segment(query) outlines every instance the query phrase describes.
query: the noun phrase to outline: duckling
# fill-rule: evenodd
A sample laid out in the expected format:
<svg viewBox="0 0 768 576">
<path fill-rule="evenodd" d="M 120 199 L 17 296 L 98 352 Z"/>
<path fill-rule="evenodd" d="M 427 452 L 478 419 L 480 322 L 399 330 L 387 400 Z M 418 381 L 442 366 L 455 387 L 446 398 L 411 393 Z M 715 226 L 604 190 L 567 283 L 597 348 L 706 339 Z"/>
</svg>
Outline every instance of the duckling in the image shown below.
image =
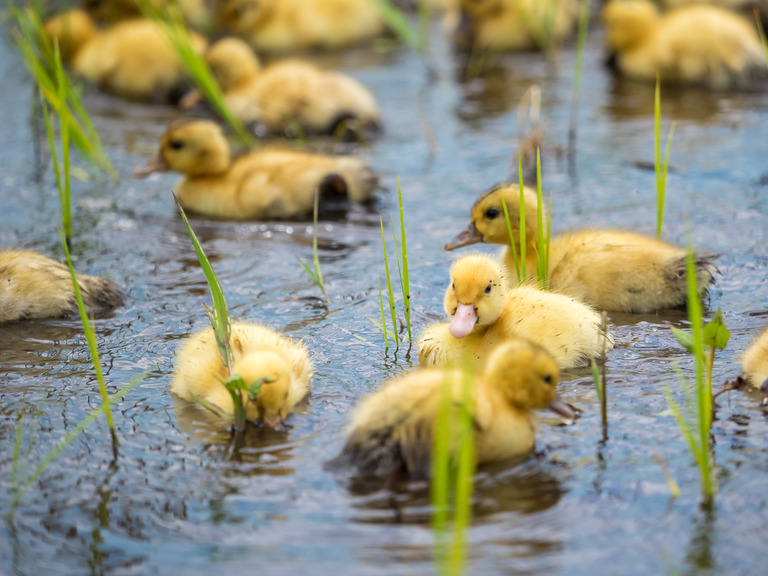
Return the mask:
<svg viewBox="0 0 768 576">
<path fill-rule="evenodd" d="M 146 3 L 151 9 L 160 10 L 172 6 L 177 8 L 186 21 L 198 26 L 205 24 L 210 18 L 204 0 L 83 0 L 82 4 L 85 10 L 97 21 L 111 23 L 121 20 L 142 17 L 141 3 Z"/>
<path fill-rule="evenodd" d="M 613 347 L 613 339 L 601 331 L 601 318 L 592 308 L 568 296 L 551 292 L 545 292 L 527 284 L 510 289 L 504 276 L 508 273 L 490 257 L 483 255 L 467 255 L 454 262 L 450 270 L 451 282 L 445 293 L 444 309 L 451 318 L 450 323 L 434 324 L 423 333 L 419 342 L 419 359 L 422 366 L 452 364 L 469 354 L 482 361 L 489 357 L 491 350 L 503 340 L 513 337 L 526 337 L 544 347 L 553 357 L 562 370 L 581 366 Z"/>
<path fill-rule="evenodd" d="M 768 380 L 768 329 L 766 329 L 755 342 L 753 342 L 744 354 L 741 360 L 743 371 L 750 385 L 755 388 L 761 388 Z"/>
<path fill-rule="evenodd" d="M 354 413 L 348 433 L 348 438 L 340 455 L 328 464 L 332 467 L 350 465 L 356 468 L 359 475 L 395 479 L 402 471 L 416 479 L 430 477 L 434 428 L 441 404 L 443 385 L 450 385 L 452 421 L 458 423 L 464 407 L 462 391 L 468 376 L 460 369 L 422 368 L 385 382 L 381 390 L 364 399 Z M 571 409 L 558 399 L 555 391 L 559 376 L 558 363 L 541 347 L 525 339 L 513 339 L 501 343 L 493 352 L 481 371 L 470 376 L 473 401 L 469 409 L 473 417 L 476 464 L 507 460 L 523 460 L 534 447 L 536 423 L 531 410 L 549 408 L 568 418 L 574 418 Z M 454 425 L 449 443 L 452 459 L 458 458 L 459 429 Z"/>
<path fill-rule="evenodd" d="M 281 61 L 262 70 L 255 55 L 244 41 L 234 38 L 226 38 L 214 44 L 207 53 L 206 59 L 223 92 L 229 109 L 243 123 L 258 123 L 271 133 L 284 133 L 294 130 L 297 123 L 305 132 L 313 134 L 333 134 L 341 122 L 352 120 L 365 132 L 376 132 L 380 125 L 380 114 L 375 99 L 367 89 L 355 80 L 338 72 L 320 70 L 312 65 L 299 60 Z M 185 99 L 189 105 L 193 96 Z"/>
<path fill-rule="evenodd" d="M 680 7 L 661 16 L 651 0 L 610 0 L 603 10 L 602 18 L 606 25 L 608 46 L 612 54 L 610 61 L 620 74 L 639 80 L 654 82 L 658 74 L 662 82 L 703 85 L 712 89 L 751 88 L 768 77 L 765 55 L 754 23 L 728 10 L 714 6 L 698 5 Z"/>
<path fill-rule="evenodd" d="M 99 31 L 91 18 L 83 10 L 69 10 L 54 17 L 46 22 L 45 29 L 49 37 L 58 40 L 63 61 L 71 64 L 74 73 L 96 84 L 103 90 L 127 99 L 141 101 L 166 102 L 179 98 L 185 78 L 184 68 L 160 26 L 148 20 L 136 19 L 123 21 L 104 31 Z M 200 35 L 190 32 L 191 39 L 196 50 L 201 53 L 205 50 L 206 42 Z"/>
<path fill-rule="evenodd" d="M 460 0 L 461 15 L 454 39 L 459 47 L 465 49 L 485 49 L 497 51 L 520 51 L 544 49 L 551 43 L 560 44 L 573 32 L 578 18 L 579 6 L 577 0 Z"/>
<path fill-rule="evenodd" d="M 632 313 L 647 313 L 684 306 L 687 299 L 686 264 L 686 250 L 644 235 L 616 230 L 583 230 L 553 236 L 550 241 L 549 264 L 549 289 L 581 300 L 599 309 Z M 447 251 L 481 242 L 507 245 L 502 254 L 502 261 L 509 270 L 516 270 L 503 210 L 502 196 L 507 207 L 518 258 L 520 254 L 520 204 L 519 185 L 515 183 L 502 183 L 484 192 L 472 208 L 469 226 L 444 246 Z M 537 198 L 535 192 L 525 187 L 524 194 L 526 248 L 526 271 L 528 280 L 535 278 L 537 254 Z M 704 294 L 714 279 L 715 267 L 712 262 L 715 256 L 698 254 L 695 258 L 700 293 Z"/>
<path fill-rule="evenodd" d="M 314 48 L 338 49 L 382 35 L 385 31 L 385 26 L 376 3 L 369 0 L 219 0 L 218 13 L 221 24 L 233 34 L 247 41 L 258 51 L 272 52 Z"/>
<path fill-rule="evenodd" d="M 158 154 L 145 165 L 135 170 L 134 175 L 140 177 L 156 171 L 173 170 L 186 175 L 174 189 L 183 207 L 199 214 L 215 218 L 240 220 L 251 219 L 284 219 L 313 213 L 315 190 L 319 188 L 321 207 L 334 200 L 362 202 L 370 199 L 378 184 L 375 175 L 362 160 L 349 156 L 336 157 L 291 151 L 267 150 L 251 152 L 231 161 L 229 146 L 219 126 L 210 120 L 179 121 L 171 125 L 161 139 Z"/>
<path fill-rule="evenodd" d="M 78 309 L 69 268 L 53 259 L 31 251 L 5 250 L 0 253 L 0 322 L 8 322 L 29 319 L 54 318 L 77 314 Z M 90 314 L 101 314 L 121 305 L 123 301 L 120 291 L 112 281 L 98 277 L 78 274 L 77 278 L 85 306 Z"/>
<path fill-rule="evenodd" d="M 296 404 L 308 394 L 313 373 L 312 363 L 303 344 L 294 342 L 270 329 L 255 323 L 231 323 L 230 345 L 233 355 L 232 373 L 241 376 L 248 387 L 257 380 L 262 380 L 261 388 L 254 399 L 250 399 L 246 391 L 240 391 L 248 421 L 262 422 L 273 428 L 281 424 L 287 417 Z M 176 371 L 170 386 L 170 391 L 185 400 L 194 402 L 202 399 L 231 415 L 235 412 L 232 397 L 223 384 L 229 377 L 229 373 L 221 357 L 212 327 L 208 328 L 190 337 L 179 348 L 176 358 Z"/>
</svg>

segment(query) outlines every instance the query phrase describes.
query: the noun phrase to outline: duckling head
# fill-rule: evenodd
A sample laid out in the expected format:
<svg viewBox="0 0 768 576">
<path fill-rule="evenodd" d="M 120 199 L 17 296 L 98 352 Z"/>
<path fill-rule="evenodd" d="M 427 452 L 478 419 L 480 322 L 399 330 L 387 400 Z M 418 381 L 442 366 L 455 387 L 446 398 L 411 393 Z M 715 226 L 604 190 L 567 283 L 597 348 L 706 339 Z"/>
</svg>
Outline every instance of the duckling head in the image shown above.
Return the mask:
<svg viewBox="0 0 768 576">
<path fill-rule="evenodd" d="M 503 269 L 491 258 L 481 255 L 469 255 L 461 258 L 453 264 L 450 271 L 451 283 L 447 289 L 444 300 L 444 309 L 452 318 L 449 325 L 449 330 L 454 337 L 461 338 L 470 334 L 476 326 L 487 326 L 493 324 L 501 315 L 504 305 L 506 292 Z"/>
<path fill-rule="evenodd" d="M 261 386 L 254 399 L 249 399 L 247 391 L 241 391 L 247 419 L 256 422 L 262 422 L 273 428 L 278 427 L 289 414 L 289 407 L 286 402 L 288 396 L 291 376 L 289 368 L 280 355 L 271 351 L 261 351 L 248 354 L 233 364 L 232 372 L 240 376 L 248 387 L 256 381 L 261 381 Z"/>
<path fill-rule="evenodd" d="M 227 92 L 247 81 L 257 76 L 260 70 L 260 66 L 256 56 L 248 45 L 240 39 L 229 37 L 216 42 L 208 51 L 206 55 L 206 60 L 211 70 L 223 92 Z"/>
<path fill-rule="evenodd" d="M 46 33 L 49 38 L 58 42 L 61 57 L 63 62 L 70 62 L 79 50 L 99 32 L 93 20 L 85 11 L 78 9 L 71 9 L 55 16 L 46 21 L 44 27 Z"/>
<path fill-rule="evenodd" d="M 495 348 L 490 356 L 483 372 L 487 385 L 497 389 L 506 399 L 510 405 L 525 410 L 548 408 L 569 419 L 574 417 L 573 411 L 564 403 L 557 398 L 556 389 L 559 378 L 559 368 L 552 356 L 542 347 L 526 339 L 516 338 L 504 342 Z"/>
<path fill-rule="evenodd" d="M 218 2 L 218 7 L 217 11 L 219 20 L 222 26 L 236 33 L 251 33 L 267 19 L 272 8 L 272 2 L 269 0 L 222 0 Z"/>
<path fill-rule="evenodd" d="M 506 204 L 513 236 L 519 254 L 520 250 L 520 202 L 519 183 L 503 183 L 489 189 L 478 198 L 472 209 L 470 217 L 470 224 L 443 247 L 447 251 L 481 242 L 509 245 L 510 241 L 502 202 Z M 537 233 L 537 201 L 536 194 L 531 190 L 525 187 L 524 193 L 526 242 L 527 248 L 535 245 Z"/>
<path fill-rule="evenodd" d="M 659 16 L 656 6 L 648 0 L 611 0 L 604 8 L 601 16 L 606 28 L 607 40 L 610 50 L 617 51 L 629 49 L 638 44 L 643 38 L 647 36 L 654 27 Z"/>
<path fill-rule="evenodd" d="M 144 165 L 134 170 L 134 177 L 142 177 L 154 172 L 171 170 L 190 176 L 211 176 L 223 173 L 229 168 L 230 162 L 229 146 L 219 125 L 214 122 L 205 120 L 194 120 L 173 123 L 161 138 L 158 153 Z"/>
</svg>

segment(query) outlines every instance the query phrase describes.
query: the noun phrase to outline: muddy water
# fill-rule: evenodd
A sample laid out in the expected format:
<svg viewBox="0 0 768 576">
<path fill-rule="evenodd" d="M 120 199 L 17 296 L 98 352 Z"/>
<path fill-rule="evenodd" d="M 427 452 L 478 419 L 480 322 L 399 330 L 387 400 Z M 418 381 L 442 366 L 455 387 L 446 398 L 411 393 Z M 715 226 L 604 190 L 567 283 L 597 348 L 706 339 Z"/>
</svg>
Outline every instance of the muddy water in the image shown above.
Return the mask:
<svg viewBox="0 0 768 576">
<path fill-rule="evenodd" d="M 430 61 L 405 50 L 370 56 L 361 52 L 323 59 L 364 81 L 379 96 L 386 125 L 385 137 L 358 150 L 380 171 L 388 189 L 373 210 L 357 210 L 344 221 L 320 223 L 321 261 L 332 303 L 327 310 L 295 258 L 311 259 L 311 228 L 305 223 L 235 223 L 192 221 L 222 281 L 234 318 L 256 319 L 306 341 L 317 368 L 311 396 L 291 419 L 287 433 L 251 430 L 238 459 L 230 456 L 227 430 L 167 393 L 175 346 L 189 332 L 205 327 L 206 284 L 168 193 L 178 177 L 171 174 L 134 182 L 129 173 L 153 148 L 174 110 L 136 106 L 91 93 L 85 98 L 121 179 L 117 184 L 99 177 L 74 183 L 75 252 L 79 269 L 115 279 L 128 292 L 127 306 L 97 322 L 103 364 L 112 390 L 145 369 L 151 374 L 116 407 L 119 456 L 114 459 L 104 422 L 93 425 L 55 461 L 25 497 L 12 523 L 0 523 L 0 573 L 208 574 L 215 570 L 236 573 L 432 574 L 428 503 L 423 486 L 415 485 L 397 495 L 395 508 L 386 494 L 352 494 L 321 467 L 340 450 L 346 418 L 357 400 L 386 378 L 416 365 L 415 354 L 384 352 L 380 335 L 369 319 L 378 317 L 378 281 L 383 278 L 378 217 L 396 213 L 396 180 L 401 177 L 405 205 L 416 330 L 439 315 L 451 256 L 442 251 L 443 243 L 466 224 L 470 205 L 479 192 L 508 176 L 517 130 L 517 102 L 532 82 L 542 86 L 546 141 L 553 147 L 565 141 L 574 54 L 564 50 L 554 72 L 539 55 L 510 56 L 490 64 L 480 77 L 463 79 L 437 26 Z M 583 410 L 583 416 L 570 428 L 545 417 L 536 454 L 521 466 L 484 468 L 478 475 L 469 572 L 517 574 L 741 574 L 761 572 L 766 527 L 766 418 L 756 393 L 734 393 L 720 401 L 714 426 L 720 491 L 711 513 L 698 508 L 698 475 L 661 391 L 666 385 L 682 400 L 672 361 L 691 376 L 691 362 L 664 324 L 667 319 L 684 325 L 683 313 L 663 316 L 611 316 L 617 345 L 608 358 L 610 432 L 604 441 L 594 392 L 586 371 L 564 374 L 560 395 Z M 738 355 L 768 322 L 767 204 L 768 98 L 764 94 L 718 95 L 664 91 L 664 133 L 676 121 L 664 237 L 681 244 L 689 227 L 698 250 L 717 253 L 721 275 L 711 294 L 710 310 L 722 307 L 733 337 L 715 367 L 717 383 L 739 374 Z M 635 166 L 653 159 L 652 88 L 614 81 L 601 67 L 601 38 L 596 34 L 588 44 L 575 169 L 556 159 L 546 160 L 544 182 L 553 197 L 553 231 L 610 225 L 652 233 L 655 228 L 654 175 Z M 0 326 L 0 485 L 8 491 L 16 421 L 23 414 L 30 470 L 56 441 L 101 402 L 78 321 L 59 320 Z M 58 207 L 51 177 L 38 184 L 29 107 L 33 90 L 8 40 L 0 47 L 0 69 L 5 80 L 1 107 L 0 244 L 34 248 L 62 258 L 56 230 Z M 656 457 L 661 458 L 682 488 L 682 497 L 673 501 Z"/>
</svg>

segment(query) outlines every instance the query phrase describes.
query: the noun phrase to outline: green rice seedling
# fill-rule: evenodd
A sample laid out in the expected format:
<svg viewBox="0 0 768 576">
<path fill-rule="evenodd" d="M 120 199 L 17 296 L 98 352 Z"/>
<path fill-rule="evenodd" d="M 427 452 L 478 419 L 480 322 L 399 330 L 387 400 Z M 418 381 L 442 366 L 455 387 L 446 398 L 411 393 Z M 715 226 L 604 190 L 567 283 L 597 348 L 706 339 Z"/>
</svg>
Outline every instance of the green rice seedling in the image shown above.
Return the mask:
<svg viewBox="0 0 768 576">
<path fill-rule="evenodd" d="M 455 418 L 456 402 L 452 400 L 452 382 L 448 370 L 443 383 L 440 405 L 436 421 L 433 442 L 432 470 L 430 496 L 433 511 L 432 522 L 435 541 L 435 557 L 439 573 L 453 576 L 465 573 L 466 551 L 466 532 L 471 522 L 472 497 L 474 486 L 475 460 L 474 445 L 474 367 L 469 359 L 465 359 L 462 365 L 461 399 L 458 403 L 459 418 Z M 452 514 L 453 543 L 448 547 L 448 533 L 450 510 Z M 452 460 L 450 451 L 452 447 L 458 448 L 457 460 Z M 451 493 L 454 497 L 454 505 L 450 505 Z"/>
<path fill-rule="evenodd" d="M 169 3 L 162 8 L 157 8 L 145 0 L 140 0 L 138 4 L 144 16 L 156 22 L 162 29 L 169 43 L 176 53 L 193 82 L 214 109 L 232 128 L 242 142 L 251 148 L 255 142 L 254 138 L 238 118 L 233 115 L 226 104 L 225 98 L 216 80 L 202 55 L 196 51 L 189 32 L 178 8 Z"/>
<path fill-rule="evenodd" d="M 396 308 L 387 252 L 387 246 L 384 233 L 383 221 L 380 217 L 380 222 L 384 262 L 386 277 L 393 336 L 398 347 L 401 342 L 412 342 L 410 287 L 406 237 L 405 233 L 404 212 L 402 201 L 402 194 L 399 179 L 398 182 L 398 190 L 401 240 L 400 249 L 398 253 L 398 244 L 393 221 L 392 226 L 392 232 L 401 290 L 404 304 L 405 328 L 407 335 L 400 337 L 399 333 Z M 382 329 L 384 324 L 382 315 Z M 385 338 L 388 337 L 385 331 Z"/>
<path fill-rule="evenodd" d="M 67 126 L 72 143 L 78 150 L 84 159 L 106 172 L 112 179 L 117 180 L 117 174 L 108 159 L 100 139 L 81 100 L 77 90 L 63 69 L 56 45 L 48 38 L 37 11 L 32 8 L 21 9 L 11 6 L 9 12 L 17 27 L 11 31 L 25 66 L 33 78 L 40 93 L 54 112 L 58 115 L 66 114 L 68 119 Z"/>
<path fill-rule="evenodd" d="M 72 222 L 70 174 L 69 133 L 68 109 L 64 107 L 59 117 L 60 127 L 60 137 L 62 152 L 62 161 L 64 173 L 62 177 L 62 168 L 59 163 L 54 136 L 54 128 L 45 99 L 40 95 L 40 104 L 44 120 L 49 147 L 49 152 L 52 160 L 60 203 L 62 227 L 67 247 L 71 249 L 72 229 Z"/>
<path fill-rule="evenodd" d="M 576 55 L 574 62 L 574 75 L 570 111 L 570 116 L 568 136 L 568 154 L 570 158 L 575 158 L 576 152 L 576 143 L 578 116 L 578 111 L 580 99 L 584 61 L 584 56 L 589 24 L 591 5 L 591 0 L 582 0 L 580 7 L 577 38 Z"/>
<path fill-rule="evenodd" d="M 318 223 L 319 201 L 319 190 L 315 190 L 313 218 L 313 270 L 300 259 L 297 259 L 302 267 L 315 284 L 319 287 L 325 299 L 326 303 L 330 304 L 330 300 L 326 291 L 320 266 L 318 252 Z"/>
<path fill-rule="evenodd" d="M 668 170 L 669 157 L 672 139 L 675 127 L 675 122 L 671 125 L 666 144 L 663 165 L 661 161 L 660 134 L 660 121 L 661 117 L 660 98 L 660 80 L 657 74 L 657 77 L 654 105 L 655 118 L 654 125 L 655 159 L 655 167 L 657 194 L 657 238 L 661 239 L 662 235 L 666 181 Z"/>
<path fill-rule="evenodd" d="M 32 472 L 23 481 L 19 477 L 19 469 L 23 431 L 23 425 L 21 415 L 17 421 L 16 435 L 12 468 L 12 499 L 6 519 L 11 519 L 25 494 L 41 476 L 50 464 L 58 457 L 61 452 L 83 433 L 85 429 L 103 414 L 111 414 L 111 406 L 123 398 L 134 388 L 143 381 L 150 371 L 146 371 L 134 377 L 124 386 L 114 394 L 107 397 L 107 401 L 100 407 L 94 410 L 80 422 L 57 443 L 42 459 Z"/>
<path fill-rule="evenodd" d="M 230 344 L 231 330 L 228 309 L 222 287 L 199 241 L 194 232 L 178 199 L 175 194 L 173 196 L 194 247 L 211 293 L 212 309 L 205 305 L 205 309 L 213 328 L 215 337 L 220 354 L 230 376 L 223 384 L 231 395 L 234 407 L 234 415 L 231 417 L 200 397 L 194 397 L 204 407 L 227 420 L 231 423 L 236 433 L 241 433 L 245 428 L 247 421 L 240 391 L 247 391 L 249 399 L 255 399 L 261 386 L 268 380 L 260 379 L 248 384 L 240 376 L 232 373 L 233 355 Z"/>
<path fill-rule="evenodd" d="M 384 22 L 394 33 L 400 40 L 409 46 L 418 46 L 418 39 L 406 17 L 390 0 L 371 0 L 377 7 Z"/>
<path fill-rule="evenodd" d="M 759 13 L 756 8 L 754 12 L 757 25 L 759 35 L 764 49 L 766 59 L 766 63 L 768 66 L 768 41 Z"/>
<path fill-rule="evenodd" d="M 680 490 L 679 486 L 677 482 L 674 478 L 663 460 L 658 455 L 654 453 L 653 456 L 654 459 L 661 469 L 664 475 L 668 485 L 672 498 L 675 499 L 680 496 Z"/>
<path fill-rule="evenodd" d="M 715 350 L 726 348 L 730 335 L 725 326 L 719 308 L 712 321 L 705 326 L 703 322 L 702 306 L 698 294 L 695 263 L 692 249 L 689 244 L 687 259 L 688 314 L 692 327 L 691 333 L 676 329 L 672 330 L 680 343 L 693 353 L 695 366 L 695 392 L 693 396 L 689 393 L 687 381 L 681 372 L 677 369 L 679 379 L 686 393 L 685 411 L 693 416 L 693 424 L 674 399 L 670 391 L 665 388 L 664 392 L 671 410 L 677 421 L 682 434 L 694 457 L 700 472 L 703 503 L 708 508 L 713 501 L 716 490 L 716 486 L 713 472 L 714 464 L 710 434 L 713 415 L 712 385 Z"/>
<path fill-rule="evenodd" d="M 381 317 L 381 322 L 380 327 L 382 327 L 385 344 L 385 353 L 388 352 L 389 346 L 389 339 L 387 330 L 386 326 L 386 322 L 384 309 L 383 296 L 381 286 L 381 281 L 379 280 L 379 294 Z"/>
<path fill-rule="evenodd" d="M 594 358 L 590 359 L 593 380 L 597 395 L 600 401 L 602 425 L 605 439 L 607 439 L 608 422 L 607 415 L 607 388 L 606 365 L 607 320 L 607 313 L 603 310 L 601 318 L 601 335 L 603 347 L 602 348 L 601 361 L 602 371 L 599 370 L 597 363 Z"/>
<path fill-rule="evenodd" d="M 540 150 L 537 147 L 537 222 L 538 226 L 537 235 L 537 281 L 541 289 L 548 289 L 548 275 L 549 253 L 551 225 L 551 196 L 549 209 L 547 215 L 547 227 L 545 233 L 543 223 L 543 214 L 542 199 Z M 525 211 L 522 208 L 521 213 Z M 521 207 L 524 206 L 521 202 Z"/>
</svg>

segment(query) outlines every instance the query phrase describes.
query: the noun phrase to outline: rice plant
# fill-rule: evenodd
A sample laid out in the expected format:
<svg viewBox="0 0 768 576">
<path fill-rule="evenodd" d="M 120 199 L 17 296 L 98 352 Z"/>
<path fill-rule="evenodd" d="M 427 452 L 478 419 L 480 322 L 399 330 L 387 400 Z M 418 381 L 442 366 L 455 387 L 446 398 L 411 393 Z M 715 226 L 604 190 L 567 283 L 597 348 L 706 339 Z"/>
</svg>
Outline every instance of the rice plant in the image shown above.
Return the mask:
<svg viewBox="0 0 768 576">
<path fill-rule="evenodd" d="M 117 180 L 117 174 L 108 159 L 98 134 L 94 127 L 74 85 L 63 69 L 57 45 L 49 39 L 38 14 L 32 7 L 21 9 L 10 5 L 9 10 L 11 18 L 17 26 L 11 32 L 25 66 L 30 73 L 41 95 L 50 107 L 59 117 L 66 116 L 67 122 L 68 137 L 84 159 L 107 173 L 112 179 Z"/>
<path fill-rule="evenodd" d="M 394 33 L 401 41 L 408 45 L 413 47 L 418 45 L 419 41 L 404 13 L 399 9 L 389 0 L 371 0 L 377 7 L 383 21 Z"/>
<path fill-rule="evenodd" d="M 700 471 L 702 498 L 702 502 L 705 507 L 711 506 L 716 492 L 714 473 L 714 456 L 710 436 L 713 413 L 712 386 L 715 351 L 726 347 L 730 336 L 719 309 L 711 321 L 704 326 L 701 301 L 698 294 L 695 262 L 693 251 L 689 246 L 687 260 L 688 315 L 692 328 L 691 333 L 673 328 L 673 332 L 680 343 L 693 353 L 695 368 L 694 396 L 690 395 L 687 380 L 677 368 L 678 376 L 685 392 L 685 404 L 682 409 L 677 403 L 669 390 L 665 388 L 664 392 L 670 407 Z"/>
<path fill-rule="evenodd" d="M 590 359 L 591 368 L 593 380 L 597 395 L 600 402 L 600 407 L 601 417 L 604 439 L 607 439 L 608 422 L 607 413 L 607 388 L 606 365 L 607 322 L 607 313 L 603 311 L 601 317 L 601 324 L 600 329 L 602 345 L 601 361 L 602 371 L 598 368 L 597 363 L 594 358 Z"/>
<path fill-rule="evenodd" d="M 548 289 L 549 252 L 551 231 L 551 196 L 550 201 L 549 209 L 547 213 L 547 224 L 546 233 L 544 232 L 543 221 L 542 190 L 541 164 L 540 157 L 540 151 L 537 147 L 536 165 L 537 175 L 537 258 L 536 276 L 538 284 L 541 289 Z M 524 210 L 524 204 L 521 208 L 522 213 Z"/>
<path fill-rule="evenodd" d="M 330 304 L 330 300 L 326 291 L 320 266 L 318 252 L 318 223 L 319 201 L 319 190 L 315 190 L 315 194 L 313 214 L 313 269 L 297 257 L 297 259 L 302 267 L 315 284 L 319 287 L 325 299 L 326 303 Z"/>
<path fill-rule="evenodd" d="M 758 31 L 763 47 L 765 53 L 766 61 L 767 66 L 768 64 L 768 40 L 761 20 L 760 15 L 756 8 L 754 12 L 757 25 Z"/>
<path fill-rule="evenodd" d="M 160 27 L 185 69 L 196 86 L 215 110 L 232 128 L 242 142 L 251 148 L 254 144 L 254 138 L 239 119 L 230 111 L 218 83 L 213 75 L 204 58 L 196 49 L 179 9 L 170 3 L 162 8 L 156 7 L 146 0 L 140 0 L 138 4 L 144 16 L 152 20 Z"/>
<path fill-rule="evenodd" d="M 665 201 L 665 192 L 671 143 L 675 127 L 675 122 L 671 125 L 666 144 L 663 165 L 661 161 L 660 132 L 661 106 L 660 108 L 660 80 L 657 74 L 657 77 L 654 105 L 654 118 L 655 168 L 657 195 L 657 238 L 661 239 L 662 235 L 664 209 Z"/>
<path fill-rule="evenodd" d="M 471 523 L 472 497 L 474 486 L 475 460 L 474 445 L 474 366 L 466 358 L 463 363 L 458 402 L 455 398 L 455 384 L 450 371 L 446 370 L 434 433 L 430 496 L 432 507 L 432 521 L 435 544 L 435 557 L 439 573 L 454 576 L 465 573 L 466 559 L 466 532 Z M 449 519 L 453 511 L 451 526 L 454 540 L 449 544 Z M 459 450 L 453 459 L 451 454 L 453 448 Z M 449 505 L 452 494 L 454 498 L 453 506 Z M 457 419 L 455 410 L 459 411 Z"/>
<path fill-rule="evenodd" d="M 245 429 L 247 422 L 241 391 L 246 392 L 249 399 L 254 399 L 267 379 L 258 379 L 251 383 L 246 383 L 239 375 L 232 373 L 233 355 L 230 344 L 231 330 L 228 310 L 222 287 L 199 241 L 194 232 L 178 199 L 174 193 L 174 198 L 193 245 L 210 290 L 212 302 L 212 309 L 205 305 L 205 309 L 211 323 L 220 354 L 229 374 L 227 380 L 222 383 L 228 391 L 232 398 L 234 407 L 234 416 L 229 415 L 199 396 L 195 396 L 195 400 L 210 411 L 230 422 L 235 432 L 239 434 Z"/>
<path fill-rule="evenodd" d="M 398 244 L 393 222 L 392 227 L 392 234 L 396 258 L 404 311 L 406 335 L 400 336 L 394 293 L 390 271 L 386 240 L 384 232 L 383 219 L 380 218 L 380 223 L 384 263 L 387 286 L 388 302 L 392 324 L 392 333 L 397 347 L 401 343 L 412 342 L 410 291 L 408 259 L 401 186 L 398 178 L 398 191 L 400 222 L 400 250 L 398 254 Z M 386 340 L 388 336 L 384 322 L 382 290 L 380 285 L 379 291 L 382 308 L 382 328 Z"/>
<path fill-rule="evenodd" d="M 568 152 L 569 158 L 574 159 L 576 154 L 576 144 L 578 115 L 584 64 L 584 55 L 587 37 L 591 6 L 591 0 L 582 0 L 580 6 L 576 50 L 576 54 L 574 62 L 573 86 L 571 99 L 570 114 L 568 137 Z"/>
</svg>

